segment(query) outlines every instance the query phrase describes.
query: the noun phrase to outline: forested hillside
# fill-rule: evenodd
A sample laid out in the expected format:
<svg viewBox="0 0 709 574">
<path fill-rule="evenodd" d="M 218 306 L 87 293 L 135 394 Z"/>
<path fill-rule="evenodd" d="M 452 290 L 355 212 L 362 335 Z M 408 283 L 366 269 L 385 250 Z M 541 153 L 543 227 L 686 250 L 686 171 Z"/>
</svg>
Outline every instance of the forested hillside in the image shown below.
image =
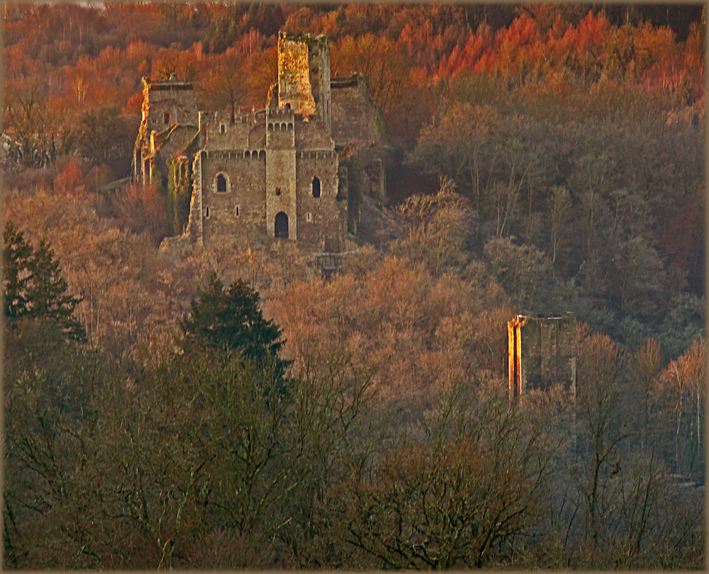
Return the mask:
<svg viewBox="0 0 709 574">
<path fill-rule="evenodd" d="M 526 6 L 193 4 L 7 5 L 3 6 L 3 97 L 5 424 L 4 565 L 11 568 L 582 568 L 703 568 L 704 561 L 703 503 L 705 420 L 704 84 L 705 14 L 703 7 L 530 5 Z M 266 249 L 158 250 L 169 229 L 166 199 L 159 189 L 106 185 L 128 175 L 142 99 L 140 78 L 193 80 L 202 109 L 263 107 L 275 74 L 278 30 L 327 34 L 334 76 L 362 72 L 380 109 L 395 162 L 386 174 L 391 200 L 379 215 L 387 223 L 328 279 L 290 245 Z M 572 311 L 577 319 L 577 400 L 558 392 L 531 394 L 513 406 L 507 402 L 506 322 L 514 313 L 555 314 Z"/>
</svg>

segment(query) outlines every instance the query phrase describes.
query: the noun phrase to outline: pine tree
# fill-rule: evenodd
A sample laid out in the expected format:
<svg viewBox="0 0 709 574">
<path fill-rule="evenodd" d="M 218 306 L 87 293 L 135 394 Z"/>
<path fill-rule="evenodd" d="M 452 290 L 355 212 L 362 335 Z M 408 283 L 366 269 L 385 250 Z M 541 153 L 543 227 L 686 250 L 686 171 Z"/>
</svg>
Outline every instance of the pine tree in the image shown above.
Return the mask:
<svg viewBox="0 0 709 574">
<path fill-rule="evenodd" d="M 81 298 L 68 294 L 68 284 L 63 276 L 61 267 L 50 246 L 45 240 L 41 240 L 37 248 L 35 249 L 31 267 L 33 278 L 28 290 L 28 298 L 31 305 L 30 317 L 49 319 L 57 324 L 68 339 L 79 341 L 85 341 L 86 337 L 83 327 L 74 316 L 75 307 L 81 302 Z"/>
<path fill-rule="evenodd" d="M 278 353 L 284 343 L 281 339 L 281 330 L 273 321 L 264 319 L 259 304 L 259 294 L 243 281 L 239 280 L 226 289 L 215 273 L 211 273 L 206 286 L 191 303 L 191 313 L 180 322 L 183 335 L 182 346 L 185 351 L 195 347 L 218 349 L 224 351 L 236 351 L 242 353 L 244 357 L 260 363 L 274 359 L 281 372 L 287 363 L 277 358 Z"/>
<path fill-rule="evenodd" d="M 5 226 L 3 259 L 4 269 L 4 314 L 11 329 L 20 319 L 32 319 L 51 322 L 58 327 L 66 339 L 81 342 L 86 342 L 86 334 L 81 324 L 74 316 L 75 307 L 81 302 L 81 298 L 68 294 L 68 284 L 63 276 L 61 266 L 48 243 L 43 239 L 35 250 L 11 222 Z"/>
<path fill-rule="evenodd" d="M 4 244 L 3 257 L 4 283 L 3 287 L 4 295 L 4 315 L 9 322 L 27 315 L 28 309 L 27 292 L 31 276 L 29 272 L 33 253 L 33 249 L 26 241 L 23 234 L 17 230 L 13 223 L 7 222 L 4 232 Z"/>
</svg>

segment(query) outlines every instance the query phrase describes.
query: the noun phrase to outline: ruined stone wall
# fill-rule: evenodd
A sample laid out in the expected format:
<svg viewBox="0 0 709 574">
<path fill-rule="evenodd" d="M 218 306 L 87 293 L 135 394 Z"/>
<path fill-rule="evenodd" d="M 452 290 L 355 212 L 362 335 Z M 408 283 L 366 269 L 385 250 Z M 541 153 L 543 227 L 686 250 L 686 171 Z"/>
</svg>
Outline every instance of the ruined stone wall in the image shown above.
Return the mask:
<svg viewBox="0 0 709 574">
<path fill-rule="evenodd" d="M 367 195 L 375 199 L 378 204 L 383 205 L 388 202 L 386 179 L 386 164 L 391 161 L 390 155 L 381 145 L 368 148 L 364 148 L 356 153 L 357 165 L 360 171 L 358 175 L 359 188 L 357 192 L 362 195 Z"/>
<path fill-rule="evenodd" d="M 249 135 L 254 127 L 254 117 L 250 114 L 236 116 L 234 124 L 231 121 L 230 114 L 222 112 L 200 112 L 200 128 L 204 135 L 205 148 L 212 150 L 233 150 L 249 148 Z M 261 122 L 261 132 L 266 128 Z"/>
<path fill-rule="evenodd" d="M 324 149 L 335 150 L 334 142 L 325 128 L 324 124 L 319 121 L 303 121 L 296 117 L 296 147 L 301 150 L 310 149 Z"/>
<path fill-rule="evenodd" d="M 148 113 L 148 128 L 152 130 L 161 131 L 172 125 L 179 124 L 197 126 L 198 122 L 198 116 L 196 99 L 192 84 L 185 82 L 150 82 L 144 79 L 144 91 L 148 92 L 148 103 L 147 110 L 144 105 L 143 113 Z M 169 113 L 169 117 L 164 116 Z"/>
<path fill-rule="evenodd" d="M 185 82 L 160 82 L 152 83 L 143 77 L 143 97 L 141 123 L 134 147 L 133 170 L 133 179 L 146 183 L 157 183 L 165 185 L 167 174 L 166 158 L 169 152 L 161 152 L 161 147 L 175 134 L 175 143 L 172 153 L 181 145 L 185 145 L 196 132 L 199 121 L 196 100 L 192 84 Z M 181 127 L 179 133 L 174 134 L 176 125 Z"/>
<path fill-rule="evenodd" d="M 266 154 L 265 150 L 251 152 L 239 151 L 213 151 L 203 152 L 201 163 L 201 197 L 203 236 L 205 244 L 226 238 L 243 238 L 254 230 L 265 232 L 266 226 L 265 192 L 266 170 Z M 219 174 L 223 174 L 228 180 L 227 192 L 217 192 L 216 179 Z"/>
<path fill-rule="evenodd" d="M 192 194 L 190 199 L 188 223 L 187 222 L 186 235 L 196 244 L 203 247 L 203 220 L 202 197 L 202 184 L 203 162 L 206 156 L 206 151 L 201 151 L 195 154 L 192 166 L 193 180 Z"/>
<path fill-rule="evenodd" d="M 169 176 L 169 168 L 168 163 L 171 158 L 183 155 L 189 151 L 190 144 L 197 135 L 196 129 L 191 126 L 183 126 L 179 125 L 173 127 L 162 133 L 153 133 L 153 137 L 154 147 L 151 151 L 154 158 L 150 178 L 146 178 L 146 182 L 158 185 L 163 192 L 167 192 Z"/>
<path fill-rule="evenodd" d="M 543 318 L 518 315 L 508 322 L 508 357 L 510 398 L 521 396 L 528 389 L 546 389 L 553 385 L 561 384 L 575 397 L 576 385 L 575 319 L 571 316 Z"/>
<path fill-rule="evenodd" d="M 189 215 L 190 197 L 192 191 L 191 180 L 191 164 L 190 159 L 186 154 L 169 159 L 167 162 L 168 174 L 167 195 L 166 199 L 167 206 L 168 228 L 169 235 L 173 236 L 182 234 L 187 224 Z"/>
<path fill-rule="evenodd" d="M 296 163 L 298 230 L 298 242 L 304 246 L 323 251 L 335 251 L 339 249 L 344 231 L 343 218 L 347 198 L 338 199 L 338 164 L 336 152 L 332 151 L 298 151 Z M 320 180 L 319 197 L 313 196 L 313 181 L 316 176 Z"/>
<path fill-rule="evenodd" d="M 325 36 L 318 36 L 316 37 L 307 37 L 309 53 L 309 78 L 317 114 L 328 132 L 331 130 L 331 90 L 330 65 L 329 50 Z"/>
<path fill-rule="evenodd" d="M 332 136 L 338 146 L 352 144 L 358 148 L 364 148 L 384 142 L 383 123 L 381 114 L 370 97 L 364 78 L 358 75 L 349 78 L 332 80 L 331 84 L 332 120 Z"/>
</svg>

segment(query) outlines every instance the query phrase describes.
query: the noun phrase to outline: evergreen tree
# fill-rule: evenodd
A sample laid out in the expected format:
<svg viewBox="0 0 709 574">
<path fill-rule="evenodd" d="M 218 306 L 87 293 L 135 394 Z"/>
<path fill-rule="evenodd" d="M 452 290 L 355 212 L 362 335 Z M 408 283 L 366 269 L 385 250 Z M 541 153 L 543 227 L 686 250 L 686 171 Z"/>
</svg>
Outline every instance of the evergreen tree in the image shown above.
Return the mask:
<svg viewBox="0 0 709 574">
<path fill-rule="evenodd" d="M 211 273 L 206 286 L 191 303 L 191 313 L 180 322 L 183 334 L 182 347 L 186 351 L 195 347 L 240 352 L 244 357 L 260 363 L 270 360 L 275 360 L 280 372 L 287 363 L 276 357 L 285 342 L 280 339 L 282 330 L 273 322 L 264 318 L 260 309 L 258 293 L 240 279 L 226 289 L 215 273 Z"/>
<path fill-rule="evenodd" d="M 26 241 L 23 234 L 17 230 L 13 223 L 7 222 L 4 232 L 4 248 L 3 255 L 4 283 L 3 287 L 4 295 L 4 315 L 9 322 L 27 314 L 28 305 L 27 294 L 30 278 L 29 271 L 33 253 L 32 247 Z"/>
<path fill-rule="evenodd" d="M 4 233 L 4 250 L 3 254 L 4 272 L 4 313 L 10 327 L 17 321 L 23 319 L 33 319 L 49 321 L 58 327 L 65 338 L 78 342 L 86 342 L 86 335 L 82 325 L 74 316 L 75 307 L 80 303 L 81 298 L 68 294 L 68 285 L 62 273 L 61 266 L 48 243 L 43 239 L 35 250 L 12 223 L 7 223 Z"/>
</svg>

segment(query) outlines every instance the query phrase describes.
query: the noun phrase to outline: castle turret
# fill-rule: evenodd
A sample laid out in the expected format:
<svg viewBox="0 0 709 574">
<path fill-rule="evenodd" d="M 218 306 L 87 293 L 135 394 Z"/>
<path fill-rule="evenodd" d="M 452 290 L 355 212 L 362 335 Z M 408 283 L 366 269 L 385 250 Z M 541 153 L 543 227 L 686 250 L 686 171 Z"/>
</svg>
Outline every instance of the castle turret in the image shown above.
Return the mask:
<svg viewBox="0 0 709 574">
<path fill-rule="evenodd" d="M 269 236 L 284 239 L 297 240 L 298 223 L 297 216 L 295 112 L 288 108 L 280 110 L 267 110 L 266 126 L 266 214 L 267 232 Z"/>
</svg>

